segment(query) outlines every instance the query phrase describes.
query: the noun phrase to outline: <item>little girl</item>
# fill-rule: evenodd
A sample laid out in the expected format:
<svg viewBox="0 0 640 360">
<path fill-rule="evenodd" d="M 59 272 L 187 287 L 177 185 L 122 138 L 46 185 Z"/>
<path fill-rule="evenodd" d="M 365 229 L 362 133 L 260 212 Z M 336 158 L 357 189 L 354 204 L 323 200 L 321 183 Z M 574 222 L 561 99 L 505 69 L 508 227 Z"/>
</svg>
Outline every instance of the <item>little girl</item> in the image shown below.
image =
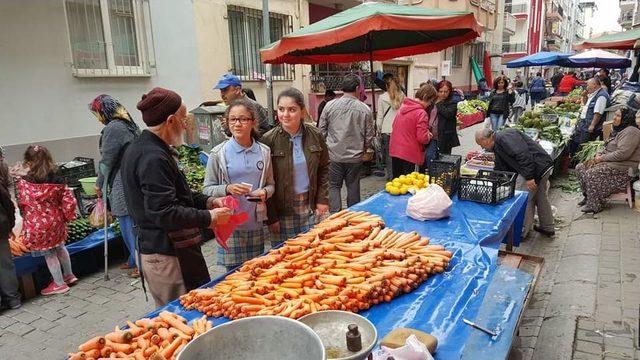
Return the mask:
<svg viewBox="0 0 640 360">
<path fill-rule="evenodd" d="M 24 155 L 24 165 L 29 169 L 27 175 L 18 181 L 18 204 L 23 217 L 23 240 L 25 244 L 31 251 L 32 256 L 44 256 L 49 270 L 52 274 L 53 280 L 46 288 L 41 291 L 42 295 L 60 294 L 69 291 L 68 285 L 75 283 L 78 279 L 72 274 L 70 257 L 65 245 L 67 234 L 66 224 L 75 219 L 76 207 L 76 201 L 70 189 L 68 189 L 61 179 L 55 176 L 56 166 L 49 151 L 43 146 L 29 146 Z"/>
</svg>

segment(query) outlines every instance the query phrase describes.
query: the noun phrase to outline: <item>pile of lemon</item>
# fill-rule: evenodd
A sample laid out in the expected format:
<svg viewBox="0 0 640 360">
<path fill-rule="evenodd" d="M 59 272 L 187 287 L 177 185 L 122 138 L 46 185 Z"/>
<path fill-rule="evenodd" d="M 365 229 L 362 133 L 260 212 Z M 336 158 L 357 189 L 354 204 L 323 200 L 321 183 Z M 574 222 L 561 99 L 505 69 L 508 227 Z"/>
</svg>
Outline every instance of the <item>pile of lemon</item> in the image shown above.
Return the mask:
<svg viewBox="0 0 640 360">
<path fill-rule="evenodd" d="M 402 175 L 396 178 L 391 181 L 386 183 L 385 189 L 389 194 L 394 195 L 403 195 L 411 192 L 413 193 L 418 190 L 427 187 L 429 183 L 429 176 L 418 172 L 414 172 L 407 175 Z"/>
</svg>

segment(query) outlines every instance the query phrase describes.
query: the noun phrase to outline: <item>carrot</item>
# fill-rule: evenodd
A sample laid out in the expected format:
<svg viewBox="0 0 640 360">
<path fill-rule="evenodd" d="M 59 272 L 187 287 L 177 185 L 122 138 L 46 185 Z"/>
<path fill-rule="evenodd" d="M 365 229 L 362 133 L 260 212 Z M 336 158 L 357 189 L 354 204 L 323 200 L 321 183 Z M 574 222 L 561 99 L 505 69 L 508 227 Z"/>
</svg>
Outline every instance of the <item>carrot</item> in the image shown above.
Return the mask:
<svg viewBox="0 0 640 360">
<path fill-rule="evenodd" d="M 163 357 L 167 358 L 171 358 L 176 349 L 182 344 L 182 340 L 181 338 L 177 338 L 173 340 L 173 341 L 169 346 L 164 349 L 163 349 L 161 353 Z"/>
<path fill-rule="evenodd" d="M 88 351 L 94 349 L 100 349 L 105 346 L 106 341 L 104 337 L 98 336 L 97 336 L 93 338 L 84 343 L 79 346 L 79 350 L 83 352 Z"/>
<path fill-rule="evenodd" d="M 149 360 L 167 360 L 167 358 L 160 352 L 154 352 L 149 358 Z"/>
<path fill-rule="evenodd" d="M 162 340 L 162 338 L 157 334 L 153 334 L 150 339 L 152 344 L 159 344 Z"/>
<path fill-rule="evenodd" d="M 170 325 L 180 330 L 186 334 L 189 335 L 193 335 L 194 332 L 192 328 L 189 327 L 182 322 L 171 316 L 169 312 L 163 311 L 160 313 L 160 317 L 164 320 Z"/>
<path fill-rule="evenodd" d="M 129 353 L 133 350 L 131 344 L 123 344 L 117 343 L 107 340 L 106 345 L 110 347 L 114 352 L 118 352 Z"/>
<path fill-rule="evenodd" d="M 96 359 L 100 357 L 101 355 L 101 353 L 99 349 L 93 349 L 86 352 L 85 353 L 86 358 L 94 358 Z"/>
<path fill-rule="evenodd" d="M 189 336 L 185 334 L 181 331 L 173 327 L 169 329 L 170 332 L 176 335 L 176 337 L 183 338 L 181 339 L 191 340 L 191 336 Z"/>
<path fill-rule="evenodd" d="M 100 353 L 101 357 L 106 358 L 110 356 L 110 355 L 113 351 L 111 347 L 106 346 L 100 350 Z"/>
<path fill-rule="evenodd" d="M 86 354 L 83 352 L 79 352 L 74 354 L 69 354 L 69 360 L 79 360 L 84 359 L 86 358 Z"/>
<path fill-rule="evenodd" d="M 158 351 L 158 347 L 155 345 L 149 347 L 143 351 L 143 354 L 145 357 L 149 357 L 154 353 Z"/>
<path fill-rule="evenodd" d="M 158 336 L 163 340 L 172 340 L 175 338 L 174 334 L 170 333 L 168 329 L 166 328 L 158 328 L 157 333 Z"/>
<path fill-rule="evenodd" d="M 245 303 L 257 305 L 265 305 L 264 301 L 258 298 L 252 297 L 243 296 L 239 296 L 235 294 L 231 296 L 232 300 L 237 303 Z"/>
<path fill-rule="evenodd" d="M 132 340 L 133 336 L 131 332 L 125 331 L 115 331 L 106 335 L 105 334 L 105 339 L 116 343 L 128 343 Z"/>
</svg>

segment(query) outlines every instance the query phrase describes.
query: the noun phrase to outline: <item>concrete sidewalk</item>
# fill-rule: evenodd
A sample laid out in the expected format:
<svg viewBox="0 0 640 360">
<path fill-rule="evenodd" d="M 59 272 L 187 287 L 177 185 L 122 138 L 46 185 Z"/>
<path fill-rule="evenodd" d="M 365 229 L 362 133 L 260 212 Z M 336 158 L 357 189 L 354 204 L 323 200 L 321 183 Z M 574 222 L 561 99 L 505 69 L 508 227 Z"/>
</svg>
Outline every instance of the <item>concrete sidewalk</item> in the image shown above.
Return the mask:
<svg viewBox="0 0 640 360">
<path fill-rule="evenodd" d="M 529 306 L 526 310 L 512 352 L 511 359 L 532 359 L 541 360 L 564 359 L 638 359 L 638 327 L 640 292 L 640 243 L 639 237 L 640 214 L 625 204 L 611 204 L 609 208 L 594 216 L 582 214 L 577 205 L 579 195 L 567 195 L 556 189 L 552 191 L 552 202 L 558 209 L 559 228 L 554 239 L 534 234 L 514 251 L 521 253 L 544 257 L 545 262 Z"/>
</svg>

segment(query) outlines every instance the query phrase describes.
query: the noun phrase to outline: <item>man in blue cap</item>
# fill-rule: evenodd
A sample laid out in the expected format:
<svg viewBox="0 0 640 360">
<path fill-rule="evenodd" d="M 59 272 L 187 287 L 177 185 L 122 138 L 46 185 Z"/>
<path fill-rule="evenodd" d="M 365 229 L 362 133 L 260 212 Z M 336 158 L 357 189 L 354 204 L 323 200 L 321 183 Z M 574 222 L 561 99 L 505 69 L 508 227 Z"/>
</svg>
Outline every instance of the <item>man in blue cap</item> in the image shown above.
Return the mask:
<svg viewBox="0 0 640 360">
<path fill-rule="evenodd" d="M 219 89 L 222 99 L 227 105 L 231 105 L 234 101 L 242 98 L 252 103 L 255 107 L 259 115 L 258 123 L 259 125 L 259 129 L 257 129 L 261 135 L 265 133 L 271 129 L 271 123 L 266 109 L 258 103 L 247 96 L 242 90 L 242 84 L 239 77 L 231 73 L 228 73 L 221 76 L 214 89 Z"/>
</svg>

